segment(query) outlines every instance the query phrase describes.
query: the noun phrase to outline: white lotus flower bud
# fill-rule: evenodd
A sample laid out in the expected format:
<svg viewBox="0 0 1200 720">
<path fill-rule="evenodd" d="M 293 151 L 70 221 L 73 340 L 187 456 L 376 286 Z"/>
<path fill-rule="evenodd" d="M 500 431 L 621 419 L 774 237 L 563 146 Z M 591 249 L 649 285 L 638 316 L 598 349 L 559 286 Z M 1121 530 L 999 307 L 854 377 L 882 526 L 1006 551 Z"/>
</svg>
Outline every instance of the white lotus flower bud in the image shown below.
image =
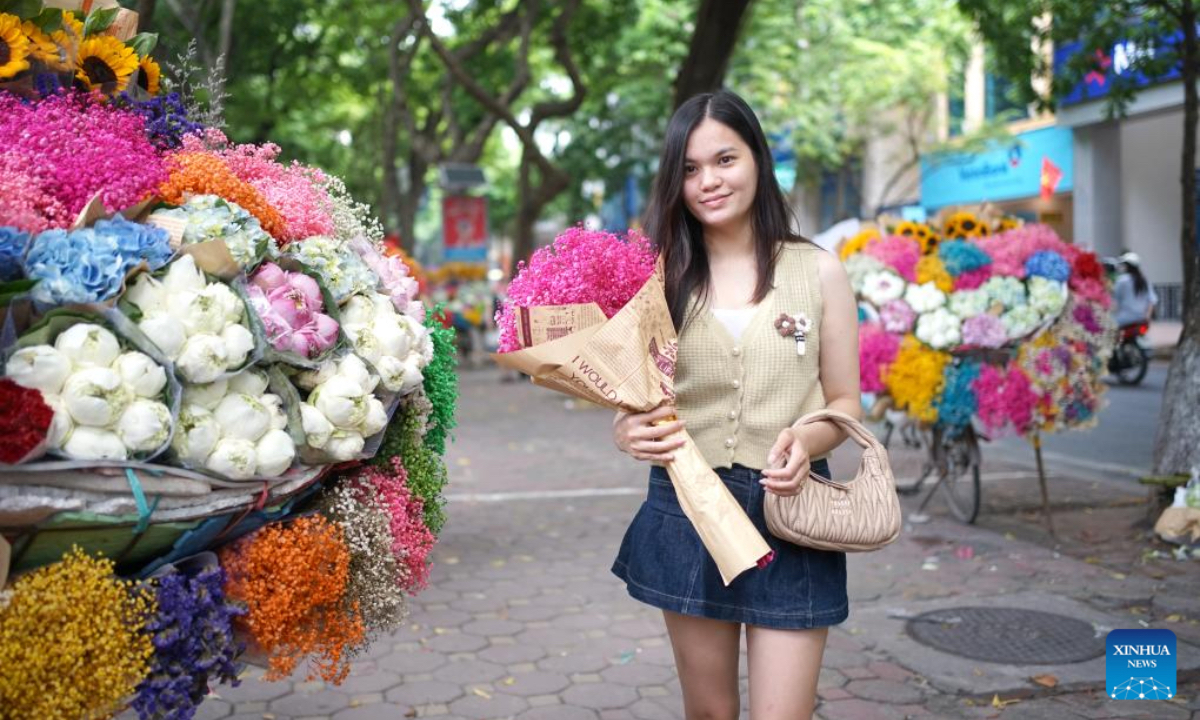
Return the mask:
<svg viewBox="0 0 1200 720">
<path fill-rule="evenodd" d="M 390 297 L 379 293 L 373 293 L 370 297 L 374 310 L 374 315 L 377 320 L 387 319 L 397 315 L 395 307 Z"/>
<path fill-rule="evenodd" d="M 375 397 L 369 397 L 367 401 L 368 405 L 368 410 L 365 418 L 359 429 L 361 433 L 364 437 L 370 437 L 383 430 L 388 425 L 388 418 L 383 403 Z"/>
<path fill-rule="evenodd" d="M 144 316 L 159 313 L 164 313 L 168 311 L 167 295 L 165 286 L 146 272 L 137 277 L 133 283 L 127 288 L 123 296 L 140 310 Z"/>
<path fill-rule="evenodd" d="M 259 397 L 267 392 L 269 381 L 265 373 L 254 369 L 248 369 L 227 379 L 229 393 L 241 393 L 255 397 Z"/>
<path fill-rule="evenodd" d="M 245 311 L 245 307 L 243 301 L 230 287 L 222 283 L 214 283 L 207 286 L 201 294 L 209 296 L 222 311 L 222 318 L 226 324 L 233 324 L 240 323 Z"/>
<path fill-rule="evenodd" d="M 100 325 L 85 323 L 80 323 L 72 326 L 59 334 L 55 342 L 55 347 L 65 355 L 76 368 L 92 367 L 109 368 L 121 351 L 118 341 L 112 333 Z"/>
<path fill-rule="evenodd" d="M 310 396 L 309 402 L 327 418 L 335 427 L 343 429 L 352 429 L 360 425 L 366 416 L 367 410 L 366 395 L 359 384 L 351 379 L 340 375 L 336 375 L 316 388 Z"/>
<path fill-rule="evenodd" d="M 337 373 L 353 380 L 362 388 L 364 393 L 372 393 L 378 383 L 378 378 L 371 373 L 361 358 L 354 354 L 348 354 L 339 361 L 337 367 Z"/>
<path fill-rule="evenodd" d="M 342 462 L 356 459 L 361 453 L 365 445 L 365 441 L 362 435 L 353 431 L 336 430 L 322 449 L 335 461 Z"/>
<path fill-rule="evenodd" d="M 255 442 L 270 428 L 271 416 L 268 410 L 259 399 L 243 393 L 232 393 L 221 400 L 212 413 L 222 428 L 223 437 L 239 438 Z"/>
<path fill-rule="evenodd" d="M 291 438 L 285 431 L 276 429 L 269 431 L 260 438 L 256 446 L 256 451 L 258 462 L 256 471 L 258 475 L 268 477 L 275 477 L 286 471 L 291 465 L 296 453 L 295 445 Z"/>
<path fill-rule="evenodd" d="M 213 284 L 206 287 L 203 291 L 189 295 L 181 295 L 179 300 L 173 300 L 171 304 L 173 314 L 183 322 L 189 336 L 201 333 L 219 335 L 229 323 L 226 317 L 227 310 L 226 301 L 221 289 L 229 292 L 225 285 Z"/>
<path fill-rule="evenodd" d="M 364 324 L 343 324 L 342 329 L 351 342 L 356 353 L 366 361 L 375 365 L 383 354 L 383 348 L 375 337 L 373 326 Z"/>
<path fill-rule="evenodd" d="M 188 337 L 176 362 L 179 372 L 187 381 L 195 383 L 205 383 L 215 381 L 227 370 L 228 357 L 223 341 L 218 336 L 205 333 Z"/>
<path fill-rule="evenodd" d="M 106 427 L 111 425 L 117 420 L 133 398 L 131 391 L 125 386 L 118 372 L 106 367 L 92 367 L 79 370 L 69 376 L 63 387 L 62 400 L 76 424 L 98 427 Z"/>
<path fill-rule="evenodd" d="M 36 389 L 45 394 L 56 394 L 60 392 L 65 381 L 72 371 L 72 361 L 63 353 L 50 345 L 39 345 L 18 349 L 8 360 L 5 367 L 5 374 L 22 387 Z"/>
<path fill-rule="evenodd" d="M 112 368 L 121 375 L 123 381 L 135 395 L 146 398 L 151 398 L 159 396 L 166 384 L 166 374 L 164 369 L 150 357 L 140 352 L 128 352 L 118 356 Z"/>
<path fill-rule="evenodd" d="M 178 359 L 187 338 L 187 334 L 183 324 L 179 320 L 164 313 L 158 313 L 144 317 L 138 324 L 139 328 L 159 349 L 164 355 L 172 360 Z"/>
<path fill-rule="evenodd" d="M 282 399 L 277 395 L 271 393 L 267 393 L 262 395 L 259 399 L 270 415 L 270 429 L 282 429 L 286 428 L 288 422 L 288 418 L 283 406 Z"/>
<path fill-rule="evenodd" d="M 172 448 L 179 458 L 193 465 L 203 465 L 221 437 L 221 428 L 209 410 L 197 405 L 185 405 L 180 412 L 178 426 L 172 440 Z"/>
<path fill-rule="evenodd" d="M 47 432 L 47 438 L 48 446 L 52 449 L 60 449 L 74 430 L 75 425 L 60 396 L 43 394 L 43 399 L 55 412 L 50 426 Z"/>
<path fill-rule="evenodd" d="M 225 437 L 221 439 L 207 459 L 204 466 L 210 470 L 230 479 L 246 479 L 254 476 L 258 463 L 256 447 L 254 443 L 246 439 Z"/>
<path fill-rule="evenodd" d="M 389 355 L 394 357 L 403 358 L 407 356 L 412 345 L 413 337 L 402 324 L 398 317 L 378 319 L 372 326 L 374 340 L 379 346 L 381 355 Z"/>
<path fill-rule="evenodd" d="M 167 293 L 168 301 L 182 293 L 197 293 L 203 290 L 207 284 L 202 272 L 196 267 L 195 262 L 191 255 L 183 255 L 171 263 L 162 282 L 164 289 Z"/>
<path fill-rule="evenodd" d="M 371 299 L 362 295 L 355 295 L 343 306 L 340 312 L 343 325 L 350 324 L 369 325 L 373 320 L 376 314 L 375 305 Z"/>
<path fill-rule="evenodd" d="M 419 349 L 420 361 L 420 368 L 427 367 L 432 361 L 434 354 L 434 346 L 432 333 L 429 328 L 422 327 L 423 332 L 417 344 Z"/>
<path fill-rule="evenodd" d="M 339 370 L 338 364 L 331 360 L 327 360 L 314 370 L 308 370 L 298 373 L 293 379 L 294 383 L 303 390 L 310 391 L 336 374 Z"/>
<path fill-rule="evenodd" d="M 405 361 L 399 358 L 386 356 L 379 359 L 375 366 L 379 373 L 382 385 L 391 392 L 398 392 L 403 388 L 406 369 Z"/>
<path fill-rule="evenodd" d="M 306 437 L 306 443 L 311 447 L 318 449 L 324 448 L 334 431 L 334 427 L 322 413 L 310 404 L 302 403 L 300 408 L 302 427 Z"/>
<path fill-rule="evenodd" d="M 112 431 L 96 427 L 82 426 L 77 426 L 63 445 L 62 450 L 66 455 L 74 459 L 101 460 L 127 460 L 127 448 L 118 435 Z"/>
<path fill-rule="evenodd" d="M 254 348 L 254 338 L 250 330 L 240 323 L 234 323 L 226 326 L 220 335 L 226 346 L 228 358 L 228 366 L 233 369 L 245 363 L 249 354 Z"/>
<path fill-rule="evenodd" d="M 421 369 L 421 358 L 418 356 L 411 356 L 404 362 L 403 377 L 403 382 L 400 390 L 404 395 L 418 388 L 423 384 L 424 378 Z"/>
<path fill-rule="evenodd" d="M 214 409 L 217 405 L 229 392 L 229 380 L 222 379 L 209 383 L 185 384 L 183 390 L 183 405 L 193 404 L 208 410 Z"/>
<path fill-rule="evenodd" d="M 147 452 L 161 447 L 170 434 L 171 424 L 170 410 L 163 403 L 142 398 L 133 401 L 122 414 L 115 429 L 122 441 L 131 452 Z"/>
</svg>

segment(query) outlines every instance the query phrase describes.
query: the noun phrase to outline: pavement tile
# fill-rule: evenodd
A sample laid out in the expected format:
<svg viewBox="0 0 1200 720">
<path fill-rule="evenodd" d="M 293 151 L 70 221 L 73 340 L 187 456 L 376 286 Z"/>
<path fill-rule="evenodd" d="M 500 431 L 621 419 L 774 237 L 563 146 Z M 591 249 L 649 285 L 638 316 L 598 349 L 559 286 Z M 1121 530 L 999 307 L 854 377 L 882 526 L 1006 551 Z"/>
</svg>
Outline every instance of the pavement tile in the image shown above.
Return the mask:
<svg viewBox="0 0 1200 720">
<path fill-rule="evenodd" d="M 499 692 L 527 697 L 543 695 L 550 695 L 558 693 L 570 685 L 571 681 L 567 676 L 555 673 L 536 671 L 527 673 L 515 674 L 496 684 L 496 688 Z M 511 678 L 511 684 L 507 681 Z"/>
<path fill-rule="evenodd" d="M 463 633 L 437 635 L 427 640 L 426 647 L 431 651 L 448 654 L 452 653 L 475 652 L 488 646 L 487 639 L 480 636 Z"/>
<path fill-rule="evenodd" d="M 612 683 L 602 682 L 570 686 L 562 695 L 564 703 L 600 710 L 613 709 L 627 707 L 640 699 L 638 693 L 632 688 Z"/>
<path fill-rule="evenodd" d="M 553 653 L 536 664 L 539 668 L 548 671 L 570 674 L 581 672 L 598 672 L 609 665 L 608 659 L 585 652 L 575 651 L 560 651 Z"/>
<path fill-rule="evenodd" d="M 635 687 L 646 685 L 658 685 L 668 682 L 676 676 L 674 669 L 641 662 L 633 661 L 626 664 L 613 665 L 600 673 L 605 681 Z"/>
<path fill-rule="evenodd" d="M 423 650 L 395 652 L 378 660 L 379 667 L 403 675 L 432 671 L 446 664 L 448 659 L 436 652 L 422 649 Z"/>
<path fill-rule="evenodd" d="M 472 693 L 452 702 L 449 706 L 450 712 L 453 716 L 470 720 L 500 718 L 510 718 L 527 709 L 528 705 L 524 699 L 515 696 L 500 694 L 493 694 L 489 692 L 487 697 Z"/>
<path fill-rule="evenodd" d="M 325 689 L 314 692 L 296 693 L 271 701 L 270 710 L 273 714 L 291 715 L 331 714 L 350 706 L 350 698 L 346 693 L 329 689 Z"/>
<path fill-rule="evenodd" d="M 543 647 L 531 645 L 513 644 L 497 645 L 493 645 L 482 650 L 477 654 L 480 659 L 490 662 L 508 666 L 521 663 L 531 663 L 546 657 L 548 651 Z"/>
<path fill-rule="evenodd" d="M 248 676 L 243 678 L 241 683 L 236 687 L 229 685 L 220 685 L 216 687 L 217 694 L 223 699 L 238 705 L 254 702 L 266 702 L 283 696 L 292 692 L 292 687 L 286 682 L 266 682 L 261 680 L 259 676 Z"/>
<path fill-rule="evenodd" d="M 495 636 L 512 636 L 518 634 L 525 627 L 520 623 L 510 620 L 496 619 L 473 620 L 462 626 L 462 632 L 486 637 Z"/>
<path fill-rule="evenodd" d="M 233 704 L 224 700 L 209 697 L 202 702 L 198 707 L 194 716 L 194 720 L 217 720 L 225 717 L 229 715 L 233 712 Z"/>
<path fill-rule="evenodd" d="M 387 702 L 399 705 L 410 706 L 425 705 L 435 703 L 448 703 L 462 696 L 465 692 L 462 684 L 433 680 L 409 682 L 389 690 L 385 695 Z"/>
<path fill-rule="evenodd" d="M 439 680 L 461 684 L 484 683 L 493 681 L 505 675 L 505 668 L 499 665 L 480 660 L 468 660 L 448 663 L 434 672 L 434 677 Z"/>
<path fill-rule="evenodd" d="M 907 684 L 890 680 L 852 680 L 843 687 L 845 691 L 859 698 L 883 702 L 893 702 L 902 704 L 918 702 L 923 699 L 923 694 L 916 688 Z"/>
<path fill-rule="evenodd" d="M 847 699 L 824 703 L 819 707 L 819 715 L 826 720 L 905 720 L 905 714 L 895 706 L 858 699 Z"/>
<path fill-rule="evenodd" d="M 594 710 L 579 707 L 559 705 L 553 706 L 535 707 L 517 716 L 517 720 L 598 720 L 598 714 Z"/>
<path fill-rule="evenodd" d="M 363 693 L 381 692 L 400 683 L 401 679 L 399 675 L 379 668 L 375 661 L 367 661 L 352 664 L 350 675 L 339 688 L 344 692 L 351 696 Z"/>
</svg>

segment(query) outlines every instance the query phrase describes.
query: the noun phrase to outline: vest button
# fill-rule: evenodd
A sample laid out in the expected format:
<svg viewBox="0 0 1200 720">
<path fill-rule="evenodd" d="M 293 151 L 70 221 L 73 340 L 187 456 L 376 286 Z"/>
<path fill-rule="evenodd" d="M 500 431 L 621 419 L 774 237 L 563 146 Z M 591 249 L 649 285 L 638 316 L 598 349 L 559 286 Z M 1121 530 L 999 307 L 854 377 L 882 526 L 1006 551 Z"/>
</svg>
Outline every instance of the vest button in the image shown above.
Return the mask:
<svg viewBox="0 0 1200 720">
<path fill-rule="evenodd" d="M 732 381 L 732 387 L 735 389 L 739 389 L 741 385 L 740 381 L 736 379 Z"/>
<path fill-rule="evenodd" d="M 727 438 L 724 445 L 728 448 L 733 448 L 737 441 L 733 438 Z"/>
<path fill-rule="evenodd" d="M 732 355 L 736 357 L 740 356 L 742 352 L 741 348 L 739 347 L 734 347 L 732 350 Z"/>
<path fill-rule="evenodd" d="M 737 419 L 737 412 L 734 410 L 730 410 L 727 415 L 728 419 L 732 421 Z"/>
</svg>

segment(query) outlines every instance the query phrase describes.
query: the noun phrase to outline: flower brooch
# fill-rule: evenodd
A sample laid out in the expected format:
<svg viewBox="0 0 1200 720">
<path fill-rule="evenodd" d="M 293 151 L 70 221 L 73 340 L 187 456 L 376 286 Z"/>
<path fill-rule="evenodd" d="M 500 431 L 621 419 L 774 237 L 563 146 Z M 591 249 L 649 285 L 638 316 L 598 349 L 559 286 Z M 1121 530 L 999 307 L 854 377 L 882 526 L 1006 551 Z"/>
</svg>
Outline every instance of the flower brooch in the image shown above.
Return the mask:
<svg viewBox="0 0 1200 720">
<path fill-rule="evenodd" d="M 804 356 L 806 352 L 806 337 L 811 325 L 810 321 L 806 314 L 802 312 L 793 316 L 783 312 L 776 318 L 774 325 L 780 336 L 785 338 L 792 337 L 796 343 L 797 355 Z"/>
</svg>

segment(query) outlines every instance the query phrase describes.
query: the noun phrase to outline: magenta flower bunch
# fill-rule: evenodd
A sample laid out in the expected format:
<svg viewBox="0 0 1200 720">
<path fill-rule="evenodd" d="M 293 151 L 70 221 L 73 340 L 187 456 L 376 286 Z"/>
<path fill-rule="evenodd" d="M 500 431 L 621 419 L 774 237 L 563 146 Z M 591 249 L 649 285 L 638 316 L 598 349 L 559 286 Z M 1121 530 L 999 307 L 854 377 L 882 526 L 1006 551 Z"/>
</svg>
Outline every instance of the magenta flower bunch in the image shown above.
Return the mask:
<svg viewBox="0 0 1200 720">
<path fill-rule="evenodd" d="M 36 233 L 53 228 L 63 228 L 70 225 L 72 217 L 60 200 L 45 189 L 48 184 L 36 167 L 30 166 L 23 156 L 12 152 L 0 152 L 0 226 L 12 226 L 29 233 Z"/>
<path fill-rule="evenodd" d="M 535 251 L 528 264 L 518 263 L 518 273 L 508 288 L 508 301 L 495 318 L 500 329 L 499 352 L 509 352 L 519 348 L 514 312 L 516 308 L 552 305 L 596 303 L 609 319 L 630 300 L 654 273 L 656 254 L 648 238 L 632 230 L 626 238 L 610 232 L 588 230 L 581 226 L 574 226 L 561 233 L 552 244 Z"/>
<path fill-rule="evenodd" d="M 268 340 L 276 350 L 295 353 L 309 359 L 318 357 L 334 346 L 338 337 L 339 326 L 336 320 L 324 312 L 324 299 L 317 281 L 305 273 L 284 271 L 277 264 L 266 262 L 251 277 L 247 292 L 251 304 L 262 323 Z"/>
<path fill-rule="evenodd" d="M 311 237 L 333 235 L 335 231 L 332 200 L 326 190 L 327 176 L 320 170 L 293 161 L 289 166 L 277 160 L 282 148 L 272 142 L 259 145 L 230 143 L 219 131 L 209 130 L 205 142 L 218 145 L 217 149 L 210 151 L 222 158 L 230 169 L 237 177 L 258 189 L 266 201 L 282 215 L 285 221 L 285 229 L 281 242 L 300 241 Z"/>
<path fill-rule="evenodd" d="M 54 198 L 66 213 L 65 219 L 57 209 L 54 217 L 45 217 L 47 227 L 67 227 L 75 215 L 98 193 L 107 212 L 116 212 L 134 205 L 150 196 L 167 176 L 160 153 L 147 139 L 144 119 L 138 114 L 95 101 L 84 96 L 63 94 L 29 105 L 10 95 L 0 95 L 0 148 L 17 157 L 28 167 L 37 167 L 41 192 Z"/>
</svg>

